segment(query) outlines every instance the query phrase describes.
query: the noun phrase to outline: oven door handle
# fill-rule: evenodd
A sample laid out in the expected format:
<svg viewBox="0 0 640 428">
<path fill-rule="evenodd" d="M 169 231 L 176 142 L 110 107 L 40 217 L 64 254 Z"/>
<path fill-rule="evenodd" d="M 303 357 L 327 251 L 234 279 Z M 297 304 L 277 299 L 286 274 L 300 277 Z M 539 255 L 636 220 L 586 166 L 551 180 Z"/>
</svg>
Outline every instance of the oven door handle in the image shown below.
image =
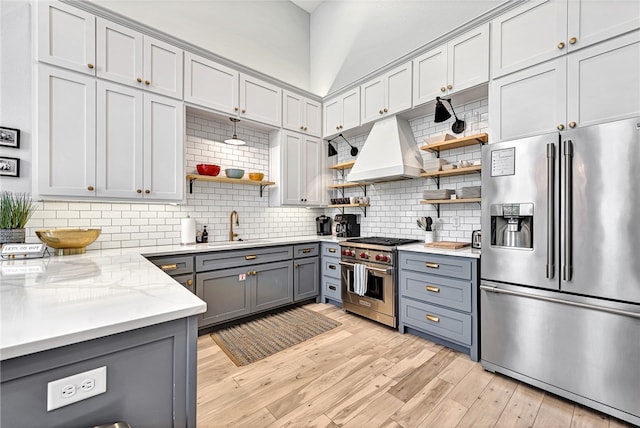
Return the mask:
<svg viewBox="0 0 640 428">
<path fill-rule="evenodd" d="M 366 269 L 387 274 L 391 274 L 392 272 L 393 271 L 389 268 L 390 269 L 384 269 L 372 267 L 365 265 Z M 344 266 L 350 267 L 354 267 L 355 265 L 354 263 L 350 263 L 341 261 L 339 263 Z"/>
</svg>

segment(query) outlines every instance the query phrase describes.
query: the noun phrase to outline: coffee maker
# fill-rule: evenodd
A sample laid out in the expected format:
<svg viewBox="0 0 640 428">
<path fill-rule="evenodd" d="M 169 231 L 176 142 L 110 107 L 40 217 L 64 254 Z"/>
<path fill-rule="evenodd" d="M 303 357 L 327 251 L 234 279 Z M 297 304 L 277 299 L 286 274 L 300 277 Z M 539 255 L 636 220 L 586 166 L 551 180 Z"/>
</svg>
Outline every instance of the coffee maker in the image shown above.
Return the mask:
<svg viewBox="0 0 640 428">
<path fill-rule="evenodd" d="M 360 237 L 360 220 L 359 215 L 351 214 L 336 214 L 334 220 L 336 224 L 336 237 Z"/>
<path fill-rule="evenodd" d="M 495 204 L 490 206 L 491 218 L 491 245 L 494 246 L 524 249 L 533 249 L 533 244 L 532 239 L 533 233 L 533 213 L 534 207 L 532 203 L 523 203 L 519 204 Z"/>
<path fill-rule="evenodd" d="M 332 234 L 331 227 L 332 222 L 331 218 L 325 215 L 322 215 L 316 218 L 316 225 L 317 235 L 323 236 Z"/>
</svg>

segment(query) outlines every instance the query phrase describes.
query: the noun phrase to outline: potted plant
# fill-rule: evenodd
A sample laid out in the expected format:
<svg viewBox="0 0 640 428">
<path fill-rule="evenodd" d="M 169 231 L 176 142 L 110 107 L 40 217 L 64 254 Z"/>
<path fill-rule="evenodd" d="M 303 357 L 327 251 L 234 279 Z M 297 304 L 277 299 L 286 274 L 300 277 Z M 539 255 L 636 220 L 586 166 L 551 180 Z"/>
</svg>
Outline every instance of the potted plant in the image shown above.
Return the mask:
<svg viewBox="0 0 640 428">
<path fill-rule="evenodd" d="M 25 226 L 35 210 L 36 206 L 27 193 L 14 193 L 7 191 L 3 191 L 0 196 L 0 245 L 7 243 L 21 243 L 25 242 Z"/>
</svg>

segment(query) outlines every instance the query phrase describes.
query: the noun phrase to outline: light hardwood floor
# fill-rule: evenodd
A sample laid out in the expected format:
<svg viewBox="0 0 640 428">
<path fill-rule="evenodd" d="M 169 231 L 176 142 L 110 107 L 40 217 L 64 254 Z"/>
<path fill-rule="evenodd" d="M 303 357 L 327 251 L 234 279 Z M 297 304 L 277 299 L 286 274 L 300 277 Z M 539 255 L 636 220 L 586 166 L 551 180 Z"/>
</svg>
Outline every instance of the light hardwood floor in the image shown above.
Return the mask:
<svg viewBox="0 0 640 428">
<path fill-rule="evenodd" d="M 305 306 L 343 323 L 339 327 L 248 366 L 236 367 L 208 335 L 200 336 L 198 342 L 198 427 L 343 427 L 347 428 L 482 427 L 621 427 L 629 426 L 618 420 L 503 376 L 484 371 L 479 363 L 474 363 L 465 355 L 409 334 L 402 335 L 395 331 L 327 304 L 312 304 Z"/>
</svg>

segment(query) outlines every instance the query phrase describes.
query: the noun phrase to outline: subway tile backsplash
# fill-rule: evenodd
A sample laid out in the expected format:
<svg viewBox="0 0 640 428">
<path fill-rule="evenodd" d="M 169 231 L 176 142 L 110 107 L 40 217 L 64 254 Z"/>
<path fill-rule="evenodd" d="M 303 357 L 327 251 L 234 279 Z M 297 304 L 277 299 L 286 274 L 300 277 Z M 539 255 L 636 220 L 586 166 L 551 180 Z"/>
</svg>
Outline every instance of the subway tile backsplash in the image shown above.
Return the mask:
<svg viewBox="0 0 640 428">
<path fill-rule="evenodd" d="M 188 215 L 196 219 L 198 231 L 206 224 L 209 232 L 209 242 L 228 240 L 230 212 L 235 209 L 239 213 L 240 225 L 233 228 L 242 240 L 315 234 L 315 218 L 322 214 L 333 216 L 340 211 L 333 209 L 312 209 L 289 207 L 268 207 L 268 186 L 260 198 L 258 186 L 195 181 L 191 195 L 185 179 L 186 205 L 112 202 L 39 202 L 39 208 L 27 225 L 27 242 L 39 242 L 35 236 L 35 229 L 74 227 L 101 227 L 101 237 L 87 249 L 102 249 L 177 244 L 180 240 L 180 219 Z M 440 206 L 440 219 L 436 220 L 436 210 L 433 206 L 420 204 L 423 190 L 437 188 L 434 180 L 426 178 L 369 185 L 366 190 L 371 203 L 365 218 L 358 208 L 347 208 L 344 212 L 361 214 L 362 236 L 376 235 L 423 239 L 423 232 L 415 225 L 418 216 L 432 216 L 437 226 L 437 240 L 471 241 L 471 231 L 480 228 L 480 205 L 475 203 Z M 230 146 L 221 142 L 232 134 L 232 123 L 187 112 L 186 118 L 185 173 L 193 173 L 197 163 L 212 163 L 220 165 L 222 169 L 234 167 L 265 173 L 265 180 L 269 180 L 269 133 L 243 127 L 241 121 L 237 129 L 239 137 L 248 143 L 244 146 Z M 423 145 L 426 137 L 450 131 L 452 120 L 437 124 L 433 122 L 433 115 L 417 118 L 410 121 L 418 146 Z M 480 132 L 487 132 L 487 98 L 455 108 L 458 115 L 468 120 L 477 117 L 480 121 Z M 480 145 L 442 152 L 442 156 L 450 162 L 480 159 Z M 480 174 L 441 178 L 441 188 L 458 189 L 462 187 L 480 185 Z M 352 159 L 347 144 L 338 142 L 338 163 Z M 349 138 L 351 144 L 358 147 L 363 145 L 367 134 Z M 362 189 L 354 188 L 345 190 L 345 196 L 362 196 Z M 434 156 L 423 151 L 424 159 Z"/>
</svg>

